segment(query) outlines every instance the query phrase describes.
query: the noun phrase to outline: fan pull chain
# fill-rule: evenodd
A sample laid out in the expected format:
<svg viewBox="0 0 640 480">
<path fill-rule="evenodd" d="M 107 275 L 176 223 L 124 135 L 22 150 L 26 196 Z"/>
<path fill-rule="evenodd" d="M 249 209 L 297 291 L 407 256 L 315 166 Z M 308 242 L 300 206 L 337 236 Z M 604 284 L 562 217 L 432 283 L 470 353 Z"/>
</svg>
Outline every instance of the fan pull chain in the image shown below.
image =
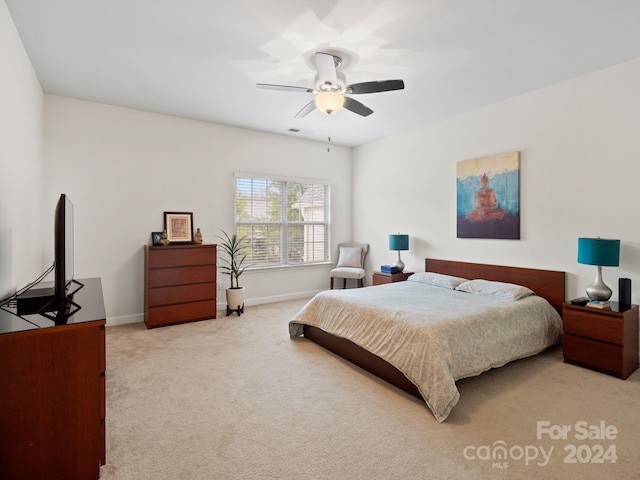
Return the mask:
<svg viewBox="0 0 640 480">
<path fill-rule="evenodd" d="M 330 152 L 331 136 L 330 135 L 331 123 L 329 119 L 328 128 L 328 140 L 327 153 L 331 153 Z"/>
</svg>

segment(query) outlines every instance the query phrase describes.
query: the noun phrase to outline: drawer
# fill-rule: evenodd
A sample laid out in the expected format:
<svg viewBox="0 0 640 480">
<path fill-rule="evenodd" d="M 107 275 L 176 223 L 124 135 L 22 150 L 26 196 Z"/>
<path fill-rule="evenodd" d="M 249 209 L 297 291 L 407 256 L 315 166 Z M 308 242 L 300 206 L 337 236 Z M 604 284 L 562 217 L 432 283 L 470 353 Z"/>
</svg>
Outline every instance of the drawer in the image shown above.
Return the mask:
<svg viewBox="0 0 640 480">
<path fill-rule="evenodd" d="M 145 319 L 145 323 L 149 328 L 198 320 L 212 319 L 216 317 L 216 300 L 205 301 L 174 305 L 149 308 Z"/>
<path fill-rule="evenodd" d="M 100 349 L 99 358 L 100 356 L 100 372 L 103 373 L 106 371 L 106 334 L 105 325 L 100 325 L 100 340 L 99 338 Z"/>
<path fill-rule="evenodd" d="M 174 247 L 157 247 L 150 250 L 147 261 L 148 268 L 160 268 L 182 266 L 205 265 L 216 265 L 216 248 L 213 246 L 192 246 Z"/>
<path fill-rule="evenodd" d="M 619 375 L 622 371 L 623 357 L 623 351 L 622 347 L 566 334 L 563 338 L 563 353 L 565 361 L 578 363 Z"/>
<path fill-rule="evenodd" d="M 106 378 L 103 372 L 100 376 L 100 419 L 103 420 L 106 418 Z"/>
<path fill-rule="evenodd" d="M 106 424 L 105 419 L 101 419 L 100 423 L 99 432 L 99 441 L 100 457 L 99 461 L 101 466 L 106 464 Z"/>
<path fill-rule="evenodd" d="M 216 280 L 216 270 L 214 266 L 208 265 L 204 266 L 178 267 L 171 268 L 148 270 L 148 288 L 152 288 L 203 283 L 214 283 Z"/>
<path fill-rule="evenodd" d="M 152 307 L 209 300 L 216 300 L 216 283 L 202 283 L 198 284 L 152 288 L 148 290 L 148 307 Z"/>
<path fill-rule="evenodd" d="M 372 278 L 372 282 L 373 286 L 385 284 L 392 283 L 392 280 L 390 276 L 386 276 L 382 275 L 374 274 Z"/>
<path fill-rule="evenodd" d="M 566 308 L 563 311 L 563 328 L 565 334 L 576 335 L 583 337 L 590 338 L 619 345 L 623 345 L 623 318 L 617 317 L 598 312 L 592 312 L 585 310 L 574 310 Z"/>
</svg>

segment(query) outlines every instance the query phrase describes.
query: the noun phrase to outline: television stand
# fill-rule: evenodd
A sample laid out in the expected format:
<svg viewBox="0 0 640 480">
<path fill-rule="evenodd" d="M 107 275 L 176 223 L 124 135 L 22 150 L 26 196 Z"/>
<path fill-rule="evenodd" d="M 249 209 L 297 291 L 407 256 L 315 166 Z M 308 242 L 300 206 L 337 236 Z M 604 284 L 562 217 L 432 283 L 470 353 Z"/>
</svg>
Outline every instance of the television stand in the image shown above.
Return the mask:
<svg viewBox="0 0 640 480">
<path fill-rule="evenodd" d="M 85 287 L 74 294 L 74 302 L 83 307 L 66 318 L 65 324 L 57 324 L 41 315 L 18 316 L 15 308 L 3 307 L 0 311 L 0 410 L 3 419 L 0 440 L 0 479 L 45 479 L 49 480 L 98 479 L 100 475 L 100 465 L 105 465 L 105 328 L 106 318 L 100 278 L 82 279 Z"/>
</svg>

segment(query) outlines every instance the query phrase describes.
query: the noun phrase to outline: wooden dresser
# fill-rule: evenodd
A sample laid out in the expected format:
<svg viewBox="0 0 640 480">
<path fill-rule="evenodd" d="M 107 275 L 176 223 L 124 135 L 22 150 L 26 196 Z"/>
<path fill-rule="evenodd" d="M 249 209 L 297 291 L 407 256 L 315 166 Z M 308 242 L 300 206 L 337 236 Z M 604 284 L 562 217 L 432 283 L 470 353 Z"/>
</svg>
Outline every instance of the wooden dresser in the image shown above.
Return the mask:
<svg viewBox="0 0 640 480">
<path fill-rule="evenodd" d="M 216 261 L 217 256 L 215 243 L 206 245 L 188 245 L 144 246 L 145 257 L 144 320 L 147 328 L 151 328 L 200 320 L 216 318 L 216 280 L 217 276 Z"/>
<path fill-rule="evenodd" d="M 11 308 L 0 309 L 0 428 L 0 480 L 27 480 L 36 479 L 59 480 L 97 480 L 100 475 L 100 465 L 105 465 L 105 418 L 106 414 L 105 391 L 105 327 L 106 319 L 100 278 L 79 279 L 84 286 L 72 298 L 81 308 L 68 317 L 58 317 L 55 321 L 37 314 L 20 316 Z"/>
</svg>

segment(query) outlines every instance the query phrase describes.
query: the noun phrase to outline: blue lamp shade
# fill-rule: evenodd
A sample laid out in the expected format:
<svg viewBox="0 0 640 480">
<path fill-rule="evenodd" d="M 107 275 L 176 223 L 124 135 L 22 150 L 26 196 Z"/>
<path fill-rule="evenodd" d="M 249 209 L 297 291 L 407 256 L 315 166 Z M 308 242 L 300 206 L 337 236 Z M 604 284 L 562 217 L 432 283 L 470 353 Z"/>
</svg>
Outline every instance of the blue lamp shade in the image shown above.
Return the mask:
<svg viewBox="0 0 640 480">
<path fill-rule="evenodd" d="M 620 240 L 593 238 L 578 238 L 578 263 L 601 266 L 619 266 Z"/>
<path fill-rule="evenodd" d="M 389 249 L 396 251 L 404 251 L 409 250 L 409 235 L 405 234 L 390 234 L 389 237 Z"/>
</svg>

